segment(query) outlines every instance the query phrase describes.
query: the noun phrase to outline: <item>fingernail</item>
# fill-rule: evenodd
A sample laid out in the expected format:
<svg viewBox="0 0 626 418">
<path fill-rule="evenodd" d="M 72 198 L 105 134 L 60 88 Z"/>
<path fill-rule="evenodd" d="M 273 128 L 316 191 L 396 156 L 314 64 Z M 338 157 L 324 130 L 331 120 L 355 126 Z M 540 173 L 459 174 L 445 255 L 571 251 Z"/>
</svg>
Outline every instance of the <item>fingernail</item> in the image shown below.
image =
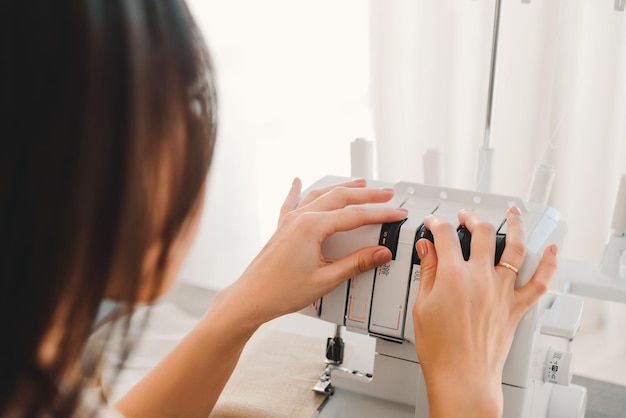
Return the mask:
<svg viewBox="0 0 626 418">
<path fill-rule="evenodd" d="M 555 244 L 554 244 L 550 246 L 550 250 L 553 255 L 557 256 L 558 254 L 558 246 Z"/>
<path fill-rule="evenodd" d="M 417 243 L 417 250 L 420 257 L 420 258 L 424 258 L 428 253 L 428 247 L 425 241 L 426 240 L 419 240 Z"/>
<path fill-rule="evenodd" d="M 519 207 L 515 206 L 511 206 L 509 209 L 509 211 L 512 211 L 510 212 L 518 215 L 521 215 L 521 211 Z"/>
<path fill-rule="evenodd" d="M 392 188 L 383 187 L 383 188 L 380 189 L 384 191 L 392 192 L 395 190 Z"/>
<path fill-rule="evenodd" d="M 404 208 L 396 208 L 395 210 L 398 212 L 405 214 L 407 214 L 408 213 L 408 209 Z"/>
<path fill-rule="evenodd" d="M 388 248 L 384 248 L 377 251 L 373 254 L 373 259 L 376 265 L 381 265 L 388 262 L 391 258 L 391 252 Z"/>
</svg>

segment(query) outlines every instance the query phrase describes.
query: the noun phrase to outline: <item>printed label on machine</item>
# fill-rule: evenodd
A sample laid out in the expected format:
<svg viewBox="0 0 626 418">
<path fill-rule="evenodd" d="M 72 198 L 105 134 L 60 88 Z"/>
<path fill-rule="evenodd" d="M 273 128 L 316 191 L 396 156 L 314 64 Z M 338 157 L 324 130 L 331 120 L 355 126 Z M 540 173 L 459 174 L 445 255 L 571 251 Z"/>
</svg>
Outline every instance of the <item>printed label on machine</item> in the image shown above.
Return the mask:
<svg viewBox="0 0 626 418">
<path fill-rule="evenodd" d="M 421 266 L 417 264 L 413 266 L 411 276 L 410 286 L 409 293 L 409 307 L 413 306 L 419 292 L 421 270 Z M 405 340 L 412 342 L 415 342 L 414 328 L 414 324 L 412 312 L 410 310 L 407 314 L 405 331 L 404 336 Z"/>
<path fill-rule="evenodd" d="M 417 224 L 421 223 L 421 218 L 408 218 L 398 233 L 397 251 L 395 259 L 377 268 L 375 277 L 369 328 L 370 333 L 401 341 L 404 337 L 404 325 L 406 312 L 414 237 Z"/>
<path fill-rule="evenodd" d="M 370 313 L 374 279 L 374 272 L 370 271 L 358 276 L 350 280 L 350 284 L 348 293 L 345 324 L 347 329 L 358 332 L 367 333 Z"/>
</svg>

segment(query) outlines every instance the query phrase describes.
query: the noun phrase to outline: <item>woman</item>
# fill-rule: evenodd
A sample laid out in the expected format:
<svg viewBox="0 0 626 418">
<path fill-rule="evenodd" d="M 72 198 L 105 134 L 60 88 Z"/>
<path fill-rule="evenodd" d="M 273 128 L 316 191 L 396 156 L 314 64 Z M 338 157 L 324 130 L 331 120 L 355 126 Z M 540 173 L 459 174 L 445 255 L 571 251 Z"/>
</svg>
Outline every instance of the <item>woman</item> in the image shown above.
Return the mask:
<svg viewBox="0 0 626 418">
<path fill-rule="evenodd" d="M 321 261 L 320 243 L 332 233 L 369 224 L 399 221 L 407 216 L 403 209 L 364 209 L 360 204 L 389 201 L 392 190 L 367 189 L 362 179 L 315 192 L 299 202 L 301 182 L 296 179 L 281 210 L 277 231 L 238 281 L 218 294 L 212 306 L 197 326 L 154 370 L 114 406 L 94 405 L 80 392 L 85 380 L 93 375 L 95 366 L 81 364 L 81 356 L 100 302 L 107 297 L 131 305 L 156 299 L 170 288 L 197 229 L 216 132 L 216 103 L 211 62 L 198 30 L 182 0 L 69 0 L 42 3 L 10 2 L 3 6 L 0 42 L 2 55 L 0 122 L 3 129 L 3 149 L 0 155 L 0 235 L 6 244 L 1 254 L 0 318 L 7 339 L 0 354 L 0 415 L 12 417 L 67 416 L 184 417 L 207 416 L 234 368 L 245 343 L 261 324 L 281 315 L 301 309 L 348 278 L 389 261 L 392 254 L 384 247 L 367 247 L 329 266 Z M 460 213 L 460 221 L 474 233 L 472 257 L 466 264 L 460 256 L 451 225 L 431 216 L 425 221 L 436 237 L 437 247 L 422 240 L 417 244 L 423 261 L 422 291 L 414 309 L 419 354 L 425 373 L 433 416 L 452 416 L 445 408 L 455 405 L 482 416 L 501 414 L 502 395 L 499 386 L 501 370 L 516 325 L 523 312 L 544 292 L 557 264 L 554 251 L 547 251 L 535 276 L 525 288 L 514 291 L 510 272 L 492 268 L 493 230 L 470 213 Z M 509 236 L 504 259 L 519 266 L 524 256 L 521 220 L 517 212 L 509 210 Z M 477 393 L 461 393 L 457 381 L 470 375 L 492 383 Z M 432 318 L 439 318 L 446 313 L 444 332 Z M 468 326 L 450 326 L 460 317 Z M 455 302 L 441 296 L 451 291 Z M 449 373 L 456 366 L 454 381 Z"/>
</svg>

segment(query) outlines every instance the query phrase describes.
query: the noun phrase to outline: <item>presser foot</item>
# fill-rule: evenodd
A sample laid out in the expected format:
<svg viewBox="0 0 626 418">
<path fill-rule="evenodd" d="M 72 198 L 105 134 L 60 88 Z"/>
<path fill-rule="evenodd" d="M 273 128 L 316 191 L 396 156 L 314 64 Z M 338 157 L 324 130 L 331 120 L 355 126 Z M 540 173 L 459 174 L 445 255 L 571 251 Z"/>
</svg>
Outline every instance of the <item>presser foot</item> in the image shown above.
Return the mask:
<svg viewBox="0 0 626 418">
<path fill-rule="evenodd" d="M 333 367 L 332 365 L 328 365 L 313 388 L 313 391 L 329 396 L 331 396 L 334 394 L 335 390 L 331 383 L 331 374 Z"/>
</svg>

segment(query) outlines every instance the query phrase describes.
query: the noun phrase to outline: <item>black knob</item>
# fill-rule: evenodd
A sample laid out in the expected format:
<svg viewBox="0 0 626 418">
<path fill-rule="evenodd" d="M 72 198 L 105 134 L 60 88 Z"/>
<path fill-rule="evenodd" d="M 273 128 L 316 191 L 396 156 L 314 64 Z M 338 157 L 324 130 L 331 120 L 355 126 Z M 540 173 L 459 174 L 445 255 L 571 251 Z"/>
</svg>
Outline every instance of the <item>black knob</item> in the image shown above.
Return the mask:
<svg viewBox="0 0 626 418">
<path fill-rule="evenodd" d="M 469 260 L 471 247 L 471 232 L 464 226 L 458 226 L 457 232 L 464 260 Z M 497 233 L 496 236 L 494 263 L 495 266 L 499 263 L 506 245 L 506 234 Z M 432 232 L 426 228 L 426 226 L 422 224 L 416 233 L 415 244 L 419 239 L 426 238 L 434 244 L 434 238 Z M 413 250 L 413 264 L 421 264 L 419 256 L 415 248 Z"/>
<path fill-rule="evenodd" d="M 457 232 L 459 239 L 463 255 L 465 261 L 469 260 L 470 254 L 471 239 L 471 235 L 468 229 L 464 226 L 460 226 L 457 228 Z"/>
</svg>

